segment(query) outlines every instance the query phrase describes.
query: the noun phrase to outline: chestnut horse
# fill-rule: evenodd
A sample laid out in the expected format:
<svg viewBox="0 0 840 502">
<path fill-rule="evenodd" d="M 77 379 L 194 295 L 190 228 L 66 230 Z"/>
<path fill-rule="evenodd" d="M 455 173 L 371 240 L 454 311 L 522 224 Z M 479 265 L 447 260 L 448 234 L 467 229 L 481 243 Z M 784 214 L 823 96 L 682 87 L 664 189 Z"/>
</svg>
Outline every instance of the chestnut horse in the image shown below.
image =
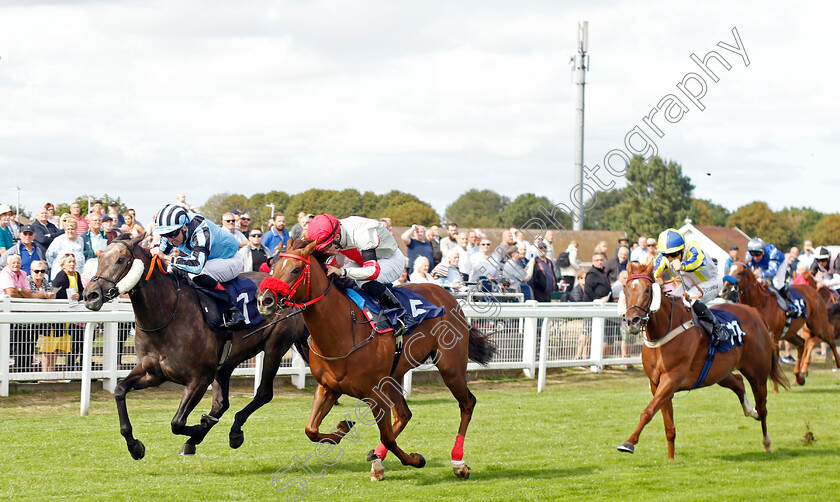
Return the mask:
<svg viewBox="0 0 840 502">
<path fill-rule="evenodd" d="M 668 447 L 668 458 L 673 460 L 675 452 L 675 431 L 672 400 L 675 392 L 717 384 L 732 390 L 737 396 L 745 415 L 761 421 L 764 450 L 770 452 L 771 440 L 767 433 L 766 385 L 768 379 L 787 388 L 789 383 L 778 365 L 778 348 L 767 328 L 766 322 L 754 308 L 737 304 L 729 304 L 713 307 L 736 315 L 745 333 L 743 345 L 715 355 L 710 368 L 704 368 L 711 343 L 710 337 L 702 328 L 693 323 L 692 316 L 681 299 L 662 294 L 660 285 L 652 278 L 653 261 L 647 266 L 636 263 L 628 264 L 629 277 L 619 300 L 619 309 L 630 332 L 634 334 L 644 331 L 644 344 L 642 348 L 642 361 L 654 397 L 642 413 L 639 425 L 631 436 L 618 447 L 619 451 L 633 453 L 643 428 L 661 408 Z M 742 376 L 749 381 L 756 404 L 755 409 L 748 401 Z M 736 368 L 742 375 L 733 373 Z M 700 377 L 707 370 L 705 378 Z"/>
<path fill-rule="evenodd" d="M 816 281 L 810 271 L 806 271 L 801 274 L 810 286 L 816 289 L 818 293 L 822 298 L 826 305 L 831 334 L 833 333 L 835 340 L 840 334 L 840 304 L 838 304 L 834 292 L 820 282 Z"/>
<path fill-rule="evenodd" d="M 452 463 L 455 476 L 467 478 L 471 469 L 463 462 L 463 442 L 477 400 L 468 389 L 466 373 L 468 358 L 483 364 L 489 362 L 496 350 L 488 337 L 468 323 L 453 296 L 441 287 L 433 284 L 406 285 L 435 305 L 446 307 L 446 313 L 441 317 L 423 320 L 404 341 L 404 350 L 394 367 L 396 339 L 391 333 L 377 334 L 372 330 L 362 310 L 344 294 L 326 274 L 323 261 L 327 256 L 312 254 L 317 242 L 299 238 L 287 253 L 280 254 L 272 270 L 272 278 L 263 282 L 258 301 L 262 315 L 271 315 L 279 303 L 303 308 L 303 318 L 311 334 L 309 341 L 309 360 L 312 374 L 317 383 L 310 419 L 304 431 L 313 442 L 339 443 L 355 424 L 347 419 L 339 423 L 335 432 L 328 434 L 319 433 L 319 426 L 339 397 L 344 394 L 360 399 L 370 406 L 379 428 L 381 444 L 367 455 L 372 463 L 371 480 L 377 481 L 385 477 L 381 462 L 389 449 L 403 464 L 420 468 L 425 465 L 425 458 L 417 453 L 408 454 L 398 446 L 396 440 L 412 416 L 403 395 L 399 383 L 406 372 L 431 358 L 460 407 L 460 424 L 452 454 Z M 392 427 L 391 410 L 396 418 Z"/>
<path fill-rule="evenodd" d="M 829 328 L 826 305 L 815 289 L 807 285 L 797 285 L 789 286 L 804 296 L 807 308 L 807 316 L 792 320 L 787 331 L 785 333 L 786 314 L 778 304 L 775 295 L 759 282 L 744 262 L 735 262 L 726 273 L 735 279 L 735 284 L 725 281 L 719 296 L 725 297 L 732 291 L 736 292 L 740 302 L 756 308 L 767 321 L 770 330 L 777 341 L 784 339 L 795 345 L 798 353 L 794 374 L 799 385 L 805 385 L 812 349 L 820 339 L 826 341 L 830 346 L 838 368 L 840 368 L 840 358 L 833 335 Z M 803 329 L 803 336 L 798 335 L 799 329 Z"/>
<path fill-rule="evenodd" d="M 253 412 L 272 399 L 274 378 L 283 357 L 293 343 L 305 341 L 305 327 L 299 318 L 276 322 L 263 321 L 257 325 L 235 330 L 228 358 L 217 372 L 217 367 L 224 343 L 223 334 L 206 326 L 197 295 L 177 272 L 166 273 L 158 260 L 139 244 L 143 236 L 129 240 L 119 238 L 111 243 L 98 258 L 96 275 L 84 290 L 85 307 L 98 312 L 104 303 L 128 291 L 136 318 L 135 346 L 139 362 L 124 380 L 117 385 L 114 395 L 119 415 L 121 432 L 133 458 L 139 460 L 145 456 L 145 447 L 139 439 L 134 438 L 124 396 L 130 391 L 155 387 L 168 380 L 185 386 L 183 397 L 171 424 L 173 433 L 190 436 L 180 451 L 182 455 L 194 454 L 197 446 L 229 407 L 228 393 L 231 374 L 240 363 L 264 351 L 265 355 L 261 382 L 252 402 L 236 414 L 229 436 L 230 447 L 237 448 L 244 442 L 244 436 L 241 427 Z M 213 394 L 212 407 L 208 415 L 203 415 L 199 425 L 186 426 L 188 415 L 200 401 L 211 382 Z M 256 284 L 268 275 L 263 273 L 247 273 L 242 275 Z"/>
</svg>

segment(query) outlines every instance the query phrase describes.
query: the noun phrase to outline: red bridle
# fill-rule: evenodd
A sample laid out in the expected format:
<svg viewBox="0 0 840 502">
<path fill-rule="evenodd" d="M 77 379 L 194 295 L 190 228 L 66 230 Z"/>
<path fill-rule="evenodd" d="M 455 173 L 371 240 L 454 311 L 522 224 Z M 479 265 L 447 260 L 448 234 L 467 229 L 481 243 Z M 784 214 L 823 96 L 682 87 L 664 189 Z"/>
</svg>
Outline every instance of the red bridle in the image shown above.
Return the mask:
<svg viewBox="0 0 840 502">
<path fill-rule="evenodd" d="M 306 297 L 310 297 L 310 258 L 306 258 L 292 253 L 278 253 L 276 256 L 296 259 L 302 261 L 305 265 L 298 278 L 291 286 L 286 282 L 275 278 L 270 275 L 261 281 L 260 288 L 261 291 L 269 290 L 287 306 L 304 308 L 317 302 L 324 298 L 331 287 L 328 286 L 324 293 L 317 297 L 302 303 L 291 302 L 291 298 L 295 296 L 299 287 L 304 282 L 306 286 Z"/>
</svg>

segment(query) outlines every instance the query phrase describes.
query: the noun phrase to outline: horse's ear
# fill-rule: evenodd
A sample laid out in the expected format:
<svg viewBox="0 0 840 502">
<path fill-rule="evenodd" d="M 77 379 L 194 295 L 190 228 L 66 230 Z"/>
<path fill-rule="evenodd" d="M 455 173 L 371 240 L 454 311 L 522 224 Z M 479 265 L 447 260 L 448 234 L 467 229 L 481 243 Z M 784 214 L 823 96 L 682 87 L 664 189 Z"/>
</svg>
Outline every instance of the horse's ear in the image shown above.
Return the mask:
<svg viewBox="0 0 840 502">
<path fill-rule="evenodd" d="M 617 311 L 619 316 L 624 316 L 627 310 L 626 301 L 626 296 L 623 290 L 622 290 L 619 296 L 617 303 Z"/>
<path fill-rule="evenodd" d="M 315 248 L 318 245 L 317 241 L 312 241 L 304 247 L 301 254 L 304 257 L 308 257 L 314 252 Z"/>
<path fill-rule="evenodd" d="M 650 306 L 650 313 L 654 313 L 654 312 L 658 311 L 661 305 L 661 286 L 657 283 L 653 283 L 651 287 L 652 287 L 652 298 Z"/>
<path fill-rule="evenodd" d="M 646 275 L 652 276 L 654 267 L 655 265 L 655 259 L 651 259 L 644 270 Z"/>
<path fill-rule="evenodd" d="M 133 248 L 145 238 L 146 234 L 144 233 L 128 241 L 129 246 L 133 249 Z"/>
</svg>

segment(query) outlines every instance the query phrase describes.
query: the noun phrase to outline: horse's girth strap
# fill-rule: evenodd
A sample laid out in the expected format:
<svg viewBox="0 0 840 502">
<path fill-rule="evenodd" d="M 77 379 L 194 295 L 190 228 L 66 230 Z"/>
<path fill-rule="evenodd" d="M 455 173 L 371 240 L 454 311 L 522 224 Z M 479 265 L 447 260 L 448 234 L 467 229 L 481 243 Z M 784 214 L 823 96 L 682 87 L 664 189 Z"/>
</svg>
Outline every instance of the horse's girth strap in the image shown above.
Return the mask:
<svg viewBox="0 0 840 502">
<path fill-rule="evenodd" d="M 656 340 L 650 341 L 645 336 L 644 341 L 645 346 L 652 348 L 658 348 L 670 341 L 680 334 L 690 329 L 695 326 L 694 320 L 688 320 L 672 330 L 664 336 Z"/>
</svg>

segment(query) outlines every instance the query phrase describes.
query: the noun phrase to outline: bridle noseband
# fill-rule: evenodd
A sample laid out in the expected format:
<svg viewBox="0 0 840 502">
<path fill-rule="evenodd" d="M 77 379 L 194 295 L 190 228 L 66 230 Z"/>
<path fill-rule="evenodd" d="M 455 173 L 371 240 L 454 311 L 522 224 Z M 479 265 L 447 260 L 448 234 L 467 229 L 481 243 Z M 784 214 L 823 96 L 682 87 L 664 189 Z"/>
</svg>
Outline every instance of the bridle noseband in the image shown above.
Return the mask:
<svg viewBox="0 0 840 502">
<path fill-rule="evenodd" d="M 645 307 L 638 305 L 633 305 L 627 306 L 627 311 L 634 309 L 640 310 L 644 315 L 641 321 L 641 328 L 645 327 L 650 319 L 651 315 L 650 307 L 653 301 L 652 297 L 647 307 Z M 641 274 L 628 277 L 627 282 L 628 284 L 631 280 L 638 279 L 644 279 L 648 281 L 653 285 L 654 279 L 650 276 Z"/>
<path fill-rule="evenodd" d="M 130 269 L 134 259 L 136 259 L 133 248 L 124 240 L 115 240 L 111 243 L 119 243 L 125 246 L 131 255 L 131 259 L 127 260 L 123 271 L 121 271 L 117 280 L 113 280 L 107 277 L 97 276 L 93 276 L 89 282 L 96 282 L 100 289 L 105 303 L 118 297 L 120 293 L 117 283 L 125 277 Z M 106 289 L 100 281 L 105 281 L 111 283 L 112 287 Z"/>
<path fill-rule="evenodd" d="M 296 281 L 290 286 L 286 283 L 270 276 L 265 278 L 259 287 L 263 291 L 270 291 L 275 297 L 275 304 L 281 302 L 287 306 L 303 309 L 323 299 L 330 290 L 332 286 L 333 282 L 331 277 L 327 287 L 323 293 L 317 297 L 301 303 L 290 300 L 296 295 L 299 287 L 304 283 L 306 287 L 306 298 L 310 297 L 311 275 L 311 258 L 291 253 L 278 253 L 276 258 L 290 258 L 299 260 L 303 262 L 304 266 Z M 278 291 L 281 296 L 278 296 Z"/>
</svg>

